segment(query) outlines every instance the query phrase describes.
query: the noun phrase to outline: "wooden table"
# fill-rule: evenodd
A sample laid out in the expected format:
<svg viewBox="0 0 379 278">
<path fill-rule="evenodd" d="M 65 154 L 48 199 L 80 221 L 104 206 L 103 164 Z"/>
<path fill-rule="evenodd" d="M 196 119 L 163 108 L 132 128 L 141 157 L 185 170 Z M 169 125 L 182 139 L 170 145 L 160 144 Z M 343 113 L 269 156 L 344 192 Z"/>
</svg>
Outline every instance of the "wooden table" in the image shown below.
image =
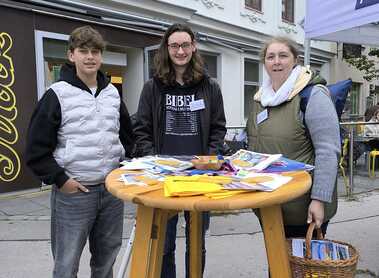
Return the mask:
<svg viewBox="0 0 379 278">
<path fill-rule="evenodd" d="M 290 201 L 306 193 L 311 188 L 311 179 L 309 174 L 305 172 L 295 172 L 287 175 L 293 176 L 291 182 L 273 192 L 259 192 L 245 193 L 222 199 L 212 200 L 204 196 L 173 198 L 164 197 L 162 186 L 151 186 L 147 192 L 145 187 L 130 186 L 126 187 L 119 179 L 124 170 L 116 169 L 109 174 L 106 179 L 106 187 L 113 195 L 123 200 L 138 204 L 137 213 L 136 234 L 134 242 L 130 272 L 130 278 L 139 278 L 143 277 L 154 278 L 160 278 L 163 251 L 167 221 L 169 217 L 183 210 L 190 210 L 190 278 L 201 278 L 201 246 L 202 220 L 200 211 L 232 210 L 250 208 L 259 208 L 261 214 L 266 250 L 270 272 L 272 278 L 288 278 L 292 277 L 289 263 L 285 238 L 280 204 Z"/>
</svg>

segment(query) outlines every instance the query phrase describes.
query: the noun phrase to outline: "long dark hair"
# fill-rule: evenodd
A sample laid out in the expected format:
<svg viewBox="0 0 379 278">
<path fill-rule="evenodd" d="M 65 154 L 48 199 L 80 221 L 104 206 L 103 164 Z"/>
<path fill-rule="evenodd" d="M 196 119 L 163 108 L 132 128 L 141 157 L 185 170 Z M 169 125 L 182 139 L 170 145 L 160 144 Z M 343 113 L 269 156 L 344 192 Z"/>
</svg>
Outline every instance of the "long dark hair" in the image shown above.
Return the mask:
<svg viewBox="0 0 379 278">
<path fill-rule="evenodd" d="M 192 42 L 195 42 L 195 36 L 193 32 L 189 26 L 183 24 L 175 23 L 168 28 L 165 33 L 162 39 L 160 46 L 154 59 L 155 71 L 155 76 L 160 79 L 163 83 L 167 85 L 171 85 L 175 84 L 176 76 L 174 68 L 168 52 L 168 39 L 173 33 L 178 32 L 185 32 L 189 34 Z M 185 84 L 196 83 L 202 79 L 204 75 L 204 64 L 203 60 L 197 50 L 192 53 L 192 57 L 183 75 L 183 80 Z"/>
</svg>

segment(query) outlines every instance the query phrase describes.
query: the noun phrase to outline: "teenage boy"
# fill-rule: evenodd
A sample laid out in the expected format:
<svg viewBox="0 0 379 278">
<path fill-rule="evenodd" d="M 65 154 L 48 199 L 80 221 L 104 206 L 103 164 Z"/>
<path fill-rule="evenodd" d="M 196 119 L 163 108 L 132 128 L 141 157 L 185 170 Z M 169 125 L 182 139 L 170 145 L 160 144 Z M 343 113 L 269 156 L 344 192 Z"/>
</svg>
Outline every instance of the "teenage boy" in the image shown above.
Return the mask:
<svg viewBox="0 0 379 278">
<path fill-rule="evenodd" d="M 222 95 L 218 84 L 205 73 L 203 62 L 198 52 L 193 31 L 188 26 L 180 24 L 174 24 L 165 32 L 155 59 L 156 76 L 145 84 L 140 97 L 135 128 L 137 151 L 138 156 L 157 154 L 168 155 L 194 155 L 217 154 L 222 148 L 226 129 Z M 176 228 L 178 220 L 177 214 L 168 221 L 162 266 L 162 278 L 176 278 L 175 259 L 175 252 Z M 189 274 L 189 212 L 185 212 L 186 228 L 186 278 Z M 209 213 L 204 213 L 203 217 L 202 258 L 204 271 L 205 255 L 205 243 L 204 234 L 209 225 Z"/>
<path fill-rule="evenodd" d="M 27 164 L 38 177 L 46 184 L 53 184 L 51 196 L 51 240 L 54 263 L 53 278 L 76 278 L 81 254 L 88 237 L 91 256 L 91 278 L 113 278 L 113 266 L 122 242 L 123 218 L 123 202 L 110 194 L 103 185 L 107 174 L 118 166 L 125 153 L 128 157 L 133 146 L 134 138 L 128 112 L 117 90 L 99 69 L 102 62 L 102 53 L 106 45 L 99 32 L 89 26 L 76 28 L 71 34 L 68 46 L 68 59 L 73 65 L 66 64 L 62 67 L 60 80 L 50 87 L 39 102 L 32 116 L 28 133 L 26 153 Z"/>
</svg>

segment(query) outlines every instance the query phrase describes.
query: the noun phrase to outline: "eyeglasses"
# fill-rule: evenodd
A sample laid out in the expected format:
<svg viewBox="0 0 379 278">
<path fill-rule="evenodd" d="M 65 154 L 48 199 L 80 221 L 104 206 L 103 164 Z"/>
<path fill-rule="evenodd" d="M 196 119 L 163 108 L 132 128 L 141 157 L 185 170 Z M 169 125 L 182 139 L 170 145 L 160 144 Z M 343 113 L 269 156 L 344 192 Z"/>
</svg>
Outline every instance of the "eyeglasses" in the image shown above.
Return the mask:
<svg viewBox="0 0 379 278">
<path fill-rule="evenodd" d="M 168 44 L 168 47 L 172 50 L 176 52 L 180 50 L 178 49 L 182 48 L 183 51 L 188 51 L 190 50 L 192 46 L 192 42 L 185 42 L 181 44 L 175 43 Z"/>
</svg>

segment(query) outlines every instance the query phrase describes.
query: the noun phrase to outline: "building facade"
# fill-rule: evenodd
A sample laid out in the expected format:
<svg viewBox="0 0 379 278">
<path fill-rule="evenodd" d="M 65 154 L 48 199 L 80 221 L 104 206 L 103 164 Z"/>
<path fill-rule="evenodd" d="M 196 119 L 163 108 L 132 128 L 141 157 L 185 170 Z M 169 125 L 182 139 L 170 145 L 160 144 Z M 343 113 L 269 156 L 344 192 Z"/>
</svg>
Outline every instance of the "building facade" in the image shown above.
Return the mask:
<svg viewBox="0 0 379 278">
<path fill-rule="evenodd" d="M 345 59 L 352 57 L 358 58 L 362 55 L 366 55 L 370 50 L 370 46 L 344 44 L 340 43 L 337 47 L 337 54 L 332 61 L 330 75 L 332 80 L 339 80 L 349 78 L 351 78 L 353 82 L 352 88 L 350 91 L 345 108 L 345 112 L 343 116 L 343 120 L 364 120 L 364 114 L 366 109 L 374 105 L 379 102 L 379 84 L 378 80 L 374 79 L 369 82 L 363 78 L 363 74 L 357 69 L 346 62 Z"/>
<path fill-rule="evenodd" d="M 301 26 L 305 11 L 305 1 L 292 0 L 96 0 L 16 1 L 0 0 L 0 66 L 8 72 L 8 78 L 2 78 L 0 84 L 6 98 L 4 105 L 0 105 L 1 123 L 5 122 L 6 129 L 0 129 L 0 193 L 41 186 L 25 166 L 23 156 L 27 126 L 33 110 L 37 102 L 51 83 L 58 79 L 60 67 L 66 60 L 66 42 L 72 29 L 85 24 L 90 24 L 99 30 L 104 36 L 108 43 L 104 56 L 104 64 L 102 70 L 106 72 L 121 93 L 131 114 L 136 112 L 142 86 L 153 74 L 153 58 L 161 37 L 168 26 L 175 22 L 187 23 L 197 34 L 198 46 L 204 58 L 210 75 L 218 80 L 223 94 L 226 114 L 229 139 L 240 132 L 245 126 L 250 102 L 262 79 L 262 65 L 259 60 L 259 54 L 265 41 L 276 35 L 287 36 L 296 40 L 303 55 L 304 32 Z M 318 71 L 330 82 L 349 77 L 341 74 L 339 62 L 335 58 L 337 51 L 336 43 L 311 41 L 311 67 Z"/>
</svg>

